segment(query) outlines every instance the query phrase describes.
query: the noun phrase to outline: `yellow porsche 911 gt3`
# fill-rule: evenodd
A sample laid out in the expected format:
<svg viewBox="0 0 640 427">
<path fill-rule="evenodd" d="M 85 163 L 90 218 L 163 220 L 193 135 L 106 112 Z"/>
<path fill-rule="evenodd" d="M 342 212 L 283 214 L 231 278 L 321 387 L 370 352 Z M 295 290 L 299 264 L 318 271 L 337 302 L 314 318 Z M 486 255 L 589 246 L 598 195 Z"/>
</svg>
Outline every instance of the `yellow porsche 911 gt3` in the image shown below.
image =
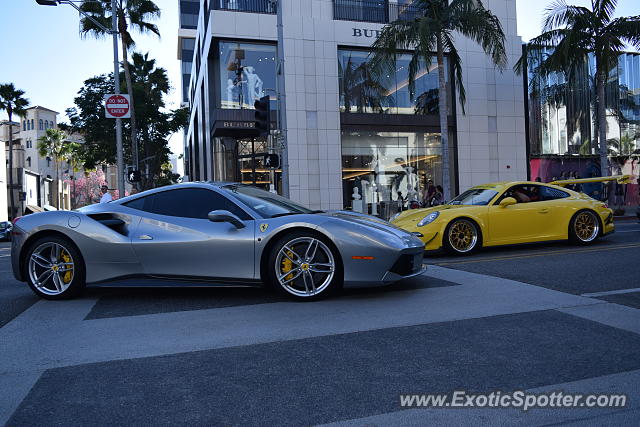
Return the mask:
<svg viewBox="0 0 640 427">
<path fill-rule="evenodd" d="M 584 194 L 568 189 L 563 186 L 616 180 L 622 183 L 628 181 L 629 176 L 616 176 L 558 181 L 548 184 L 536 182 L 502 182 L 476 186 L 464 192 L 446 205 L 428 208 L 408 210 L 398 214 L 391 219 L 391 223 L 419 236 L 426 245 L 425 250 L 430 251 L 444 249 L 454 254 L 469 254 L 482 247 L 569 239 L 577 244 L 589 244 L 599 237 L 614 231 L 613 212 L 607 205 Z"/>
</svg>

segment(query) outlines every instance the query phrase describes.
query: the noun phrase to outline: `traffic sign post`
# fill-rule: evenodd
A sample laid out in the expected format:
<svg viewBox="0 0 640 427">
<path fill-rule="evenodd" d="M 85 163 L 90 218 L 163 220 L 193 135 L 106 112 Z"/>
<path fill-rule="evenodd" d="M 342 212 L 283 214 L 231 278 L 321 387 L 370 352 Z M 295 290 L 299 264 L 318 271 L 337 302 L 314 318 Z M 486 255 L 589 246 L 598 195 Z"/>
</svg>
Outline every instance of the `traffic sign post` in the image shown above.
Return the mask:
<svg viewBox="0 0 640 427">
<path fill-rule="evenodd" d="M 129 95 L 121 94 L 110 94 L 105 96 L 105 114 L 106 118 L 116 118 L 114 119 L 123 118 L 130 118 L 130 102 Z"/>
</svg>

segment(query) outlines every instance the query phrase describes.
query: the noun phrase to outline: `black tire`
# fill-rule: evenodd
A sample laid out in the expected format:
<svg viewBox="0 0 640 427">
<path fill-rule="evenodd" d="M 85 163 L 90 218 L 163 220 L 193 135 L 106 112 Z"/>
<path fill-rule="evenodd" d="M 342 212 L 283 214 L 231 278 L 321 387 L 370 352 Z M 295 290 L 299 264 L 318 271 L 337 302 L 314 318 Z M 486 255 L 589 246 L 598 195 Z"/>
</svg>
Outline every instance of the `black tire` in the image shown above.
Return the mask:
<svg viewBox="0 0 640 427">
<path fill-rule="evenodd" d="M 24 269 L 27 282 L 32 291 L 39 297 L 50 300 L 60 300 L 72 298 L 82 292 L 85 286 L 86 274 L 84 260 L 74 244 L 70 240 L 57 236 L 45 236 L 33 242 L 26 253 L 27 254 Z M 57 261 L 52 265 L 52 256 L 53 246 L 48 249 L 47 245 L 58 245 L 61 249 Z M 46 274 L 51 270 L 51 275 L 46 280 L 42 278 L 42 286 L 38 286 L 34 281 Z M 43 256 L 44 260 L 37 259 L 43 264 L 31 260 L 36 251 L 39 256 Z M 50 268 L 43 266 L 47 259 L 51 263 Z M 57 291 L 58 283 L 63 291 Z M 54 279 L 58 276 L 57 285 Z M 68 269 L 72 263 L 71 270 Z"/>
<path fill-rule="evenodd" d="M 602 224 L 600 218 L 595 212 L 588 209 L 583 209 L 574 214 L 569 223 L 568 233 L 570 242 L 579 245 L 587 245 L 592 243 L 597 240 L 602 233 Z"/>
<path fill-rule="evenodd" d="M 466 218 L 456 218 L 449 223 L 445 229 L 442 239 L 443 248 L 450 254 L 458 256 L 466 256 L 475 252 L 482 247 L 482 234 L 480 228 L 473 220 Z M 471 239 L 466 246 L 462 243 L 458 244 L 454 238 L 456 227 L 462 227 L 462 229 L 469 229 L 472 234 Z M 462 239 L 461 235 L 458 239 Z"/>
<path fill-rule="evenodd" d="M 282 295 L 297 301 L 314 301 L 328 297 L 341 287 L 343 279 L 342 261 L 338 252 L 330 241 L 324 236 L 316 233 L 303 231 L 294 231 L 280 237 L 271 248 L 271 252 L 268 256 L 265 268 L 267 276 L 267 284 Z M 308 239 L 319 242 L 314 253 L 314 257 L 310 262 L 304 259 L 303 249 L 309 247 Z M 312 266 L 329 264 L 333 263 L 333 275 L 326 272 L 311 272 Z M 281 252 L 285 246 L 293 250 L 296 255 L 288 256 Z M 281 276 L 289 271 L 293 272 L 284 278 L 285 284 L 281 283 L 277 276 Z M 307 286 L 309 276 L 313 279 L 313 286 Z M 297 270 L 301 271 L 300 275 L 295 276 Z M 307 269 L 302 271 L 305 263 Z M 312 292 L 305 291 L 306 287 Z M 293 261 L 300 262 L 296 265 Z M 289 254 L 292 251 L 285 251 Z"/>
</svg>

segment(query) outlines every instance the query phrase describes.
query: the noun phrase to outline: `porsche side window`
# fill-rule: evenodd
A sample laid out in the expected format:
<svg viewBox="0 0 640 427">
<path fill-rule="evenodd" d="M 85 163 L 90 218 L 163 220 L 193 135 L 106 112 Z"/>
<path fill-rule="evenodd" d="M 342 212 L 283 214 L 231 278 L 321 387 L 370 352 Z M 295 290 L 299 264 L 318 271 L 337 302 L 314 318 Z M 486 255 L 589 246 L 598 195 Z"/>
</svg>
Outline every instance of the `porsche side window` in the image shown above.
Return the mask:
<svg viewBox="0 0 640 427">
<path fill-rule="evenodd" d="M 517 203 L 527 203 L 541 201 L 540 187 L 536 185 L 517 185 L 510 188 L 497 200 L 495 204 L 499 204 L 504 198 L 511 197 L 515 199 Z"/>
<path fill-rule="evenodd" d="M 225 210 L 229 211 L 243 220 L 250 220 L 251 218 L 247 213 L 230 200 L 214 191 L 201 188 L 190 188 L 186 189 L 170 190 L 155 194 L 153 205 L 151 212 L 162 215 L 180 217 L 202 219 L 207 219 L 209 212 L 215 210 Z"/>
<path fill-rule="evenodd" d="M 569 197 L 568 193 L 559 189 L 549 187 L 541 186 L 540 189 L 540 194 L 541 200 L 547 201 L 548 200 L 555 200 L 564 198 Z"/>
</svg>

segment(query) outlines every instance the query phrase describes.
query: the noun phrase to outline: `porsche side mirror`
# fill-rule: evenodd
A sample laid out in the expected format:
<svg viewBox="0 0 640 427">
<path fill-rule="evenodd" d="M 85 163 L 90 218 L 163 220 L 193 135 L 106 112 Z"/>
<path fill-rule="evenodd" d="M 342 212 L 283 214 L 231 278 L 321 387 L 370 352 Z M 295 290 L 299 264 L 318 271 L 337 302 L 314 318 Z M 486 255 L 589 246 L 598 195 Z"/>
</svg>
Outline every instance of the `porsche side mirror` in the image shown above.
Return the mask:
<svg viewBox="0 0 640 427">
<path fill-rule="evenodd" d="M 230 212 L 225 210 L 215 210 L 208 213 L 208 219 L 213 222 L 228 222 L 232 224 L 239 229 L 245 227 L 245 224 L 236 216 Z"/>
<path fill-rule="evenodd" d="M 499 205 L 501 208 L 505 208 L 511 205 L 513 205 L 517 203 L 516 199 L 512 197 L 506 197 L 500 201 Z"/>
</svg>

